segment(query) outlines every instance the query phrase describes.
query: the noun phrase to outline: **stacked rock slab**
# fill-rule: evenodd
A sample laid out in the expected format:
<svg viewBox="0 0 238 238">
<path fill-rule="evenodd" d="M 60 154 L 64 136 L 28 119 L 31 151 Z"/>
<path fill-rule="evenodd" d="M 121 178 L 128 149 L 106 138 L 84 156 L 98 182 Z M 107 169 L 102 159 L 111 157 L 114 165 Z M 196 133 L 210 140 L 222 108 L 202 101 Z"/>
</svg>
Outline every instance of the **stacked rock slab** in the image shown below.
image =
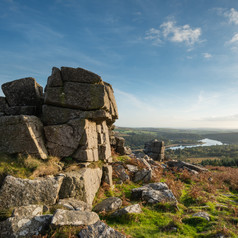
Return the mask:
<svg viewBox="0 0 238 238">
<path fill-rule="evenodd" d="M 164 155 L 165 149 L 164 142 L 162 141 L 158 141 L 159 140 L 156 140 L 156 139 L 146 143 L 144 149 L 144 153 L 151 157 L 153 159 L 159 161 L 163 161 L 164 159 Z"/>
<path fill-rule="evenodd" d="M 62 67 L 59 69 L 54 67 L 51 75 L 48 79 L 47 85 L 45 89 L 45 97 L 42 115 L 42 119 L 45 126 L 44 128 L 46 140 L 46 144 L 49 154 L 60 157 L 71 157 L 76 160 L 82 162 L 91 162 L 101 160 L 105 162 L 111 162 L 111 150 L 109 138 L 108 126 L 111 126 L 118 117 L 117 107 L 112 88 L 110 84 L 103 82 L 100 76 L 86 70 L 79 68 Z"/>
</svg>

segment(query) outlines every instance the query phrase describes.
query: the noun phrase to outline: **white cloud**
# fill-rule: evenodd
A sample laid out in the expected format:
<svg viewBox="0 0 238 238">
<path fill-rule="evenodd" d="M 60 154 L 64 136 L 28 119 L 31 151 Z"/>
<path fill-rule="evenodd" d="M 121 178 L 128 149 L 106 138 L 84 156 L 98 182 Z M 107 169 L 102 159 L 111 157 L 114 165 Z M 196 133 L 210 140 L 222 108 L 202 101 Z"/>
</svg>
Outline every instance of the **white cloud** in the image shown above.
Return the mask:
<svg viewBox="0 0 238 238">
<path fill-rule="evenodd" d="M 203 53 L 203 55 L 202 53 L 203 57 L 207 59 L 212 58 L 212 55 L 208 53 Z"/>
<path fill-rule="evenodd" d="M 204 118 L 201 120 L 210 121 L 238 121 L 238 114 L 234 114 L 234 115 L 223 116 L 219 117 L 212 117 Z"/>
<path fill-rule="evenodd" d="M 193 29 L 187 24 L 183 26 L 178 26 L 175 21 L 167 21 L 169 22 L 165 22 L 160 25 L 159 29 L 152 28 L 148 31 L 146 33 L 145 39 L 148 40 L 152 40 L 154 44 L 160 44 L 163 38 L 163 40 L 167 40 L 173 42 L 184 43 L 188 46 L 192 46 L 196 43 L 200 41 L 199 38 L 201 35 L 201 28 L 195 28 Z"/>
<path fill-rule="evenodd" d="M 231 9 L 223 14 L 227 17 L 228 17 L 230 23 L 238 24 L 238 11 L 237 11 L 233 8 L 231 8 Z"/>
<path fill-rule="evenodd" d="M 238 43 L 238 33 L 236 33 L 229 42 L 230 43 Z"/>
</svg>

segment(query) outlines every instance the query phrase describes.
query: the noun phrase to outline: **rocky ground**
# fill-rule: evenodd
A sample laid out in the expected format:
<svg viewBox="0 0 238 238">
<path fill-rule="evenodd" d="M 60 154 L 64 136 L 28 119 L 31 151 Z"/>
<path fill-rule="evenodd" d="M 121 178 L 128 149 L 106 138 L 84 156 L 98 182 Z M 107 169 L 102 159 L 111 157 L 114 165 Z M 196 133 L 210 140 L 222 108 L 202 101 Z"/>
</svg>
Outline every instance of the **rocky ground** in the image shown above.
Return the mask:
<svg viewBox="0 0 238 238">
<path fill-rule="evenodd" d="M 48 161 L 41 162 L 33 168 L 33 164 L 37 163 L 37 159 L 27 157 L 18 159 L 9 157 L 1 157 L 0 164 L 1 183 L 0 237 L 106 237 L 221 237 L 238 237 L 238 193 L 238 169 L 233 168 L 211 167 L 207 169 L 179 161 L 157 162 L 146 156 L 139 158 L 113 154 L 113 183 L 111 187 L 105 182 L 101 185 L 95 197 L 91 193 L 83 198 L 78 194 L 72 198 L 71 194 L 77 192 L 73 188 L 86 186 L 86 183 L 79 183 L 85 176 L 77 174 L 78 168 L 76 163 L 72 161 L 57 161 L 56 157 Z M 33 193 L 27 193 L 27 197 L 22 196 L 21 186 Z M 93 168 L 87 168 L 92 172 L 100 168 L 100 163 L 95 163 Z M 44 173 L 44 163 L 51 169 Z M 48 176 L 53 171 L 54 175 Z M 41 170 L 40 177 L 33 177 L 39 175 Z M 12 196 L 15 190 L 16 195 Z M 6 177 L 6 173 L 11 174 Z"/>
</svg>

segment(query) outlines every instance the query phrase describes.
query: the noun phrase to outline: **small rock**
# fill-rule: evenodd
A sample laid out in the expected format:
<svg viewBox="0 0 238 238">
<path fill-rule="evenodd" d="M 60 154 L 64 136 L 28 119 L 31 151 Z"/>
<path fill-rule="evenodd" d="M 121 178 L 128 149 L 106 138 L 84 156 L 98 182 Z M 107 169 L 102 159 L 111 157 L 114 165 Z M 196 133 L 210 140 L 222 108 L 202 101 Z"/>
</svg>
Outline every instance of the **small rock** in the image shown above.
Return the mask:
<svg viewBox="0 0 238 238">
<path fill-rule="evenodd" d="M 120 198 L 116 197 L 110 197 L 104 200 L 100 203 L 95 206 L 93 210 L 93 211 L 97 212 L 101 212 L 106 211 L 104 212 L 109 212 L 119 209 L 122 205 L 122 200 Z"/>
<path fill-rule="evenodd" d="M 59 205 L 63 205 L 65 207 L 70 210 L 83 211 L 91 211 L 92 207 L 90 204 L 88 204 L 85 202 L 71 198 L 66 198 L 68 199 L 60 199 L 58 203 Z"/>
<path fill-rule="evenodd" d="M 135 205 L 131 205 L 118 210 L 113 213 L 112 216 L 121 216 L 127 214 L 135 214 L 135 213 L 137 214 L 142 213 L 142 210 L 139 204 L 133 204 Z"/>
<path fill-rule="evenodd" d="M 125 167 L 124 169 L 123 165 L 116 163 L 114 163 L 113 166 L 113 170 L 115 174 L 115 176 L 124 182 L 130 179 L 129 176 L 126 172 Z"/>
<path fill-rule="evenodd" d="M 115 230 L 104 223 L 100 221 L 99 221 L 94 224 L 89 226 L 85 229 L 82 229 L 79 234 L 79 237 L 82 238 L 125 238 L 127 237 L 117 231 L 115 231 Z"/>
<path fill-rule="evenodd" d="M 200 217 L 204 218 L 208 221 L 210 221 L 210 215 L 208 213 L 204 212 L 198 212 L 194 214 L 193 213 L 192 217 Z"/>
<path fill-rule="evenodd" d="M 150 181 L 152 178 L 152 172 L 151 170 L 143 169 L 138 171 L 137 171 L 134 176 L 133 181 L 133 182 L 137 183 L 136 182 L 142 181 L 146 183 Z"/>
<path fill-rule="evenodd" d="M 126 166 L 129 171 L 130 172 L 134 173 L 138 171 L 138 167 L 134 165 L 126 164 Z"/>
<path fill-rule="evenodd" d="M 97 222 L 99 219 L 98 215 L 94 212 L 82 211 L 77 211 L 57 209 L 54 215 L 53 216 L 51 224 L 54 226 L 76 226 L 87 225 L 91 225 Z"/>
</svg>

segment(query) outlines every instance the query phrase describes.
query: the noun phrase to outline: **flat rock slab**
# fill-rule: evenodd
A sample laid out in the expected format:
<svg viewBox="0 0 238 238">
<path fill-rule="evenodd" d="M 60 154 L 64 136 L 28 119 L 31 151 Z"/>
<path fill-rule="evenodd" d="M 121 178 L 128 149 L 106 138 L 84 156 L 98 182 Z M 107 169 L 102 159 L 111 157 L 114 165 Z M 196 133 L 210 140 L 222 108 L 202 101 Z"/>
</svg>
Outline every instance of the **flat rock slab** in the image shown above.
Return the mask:
<svg viewBox="0 0 238 238">
<path fill-rule="evenodd" d="M 95 223 L 99 220 L 99 216 L 94 212 L 82 211 L 74 211 L 58 209 L 53 216 L 52 222 L 50 223 L 54 226 L 73 226 L 90 225 Z"/>
<path fill-rule="evenodd" d="M 115 230 L 104 223 L 100 221 L 99 221 L 94 224 L 89 226 L 85 229 L 82 229 L 78 235 L 81 238 L 126 238 L 126 236 Z"/>
<path fill-rule="evenodd" d="M 170 161 L 168 161 L 167 164 L 169 167 L 175 167 L 179 169 L 184 169 L 193 170 L 199 172 L 204 172 L 208 171 L 208 169 L 195 165 L 182 161 L 172 160 Z"/>
<path fill-rule="evenodd" d="M 62 183 L 63 177 L 61 176 L 34 180 L 26 179 L 16 178 L 12 176 L 7 176 L 4 181 L 0 190 L 0 208 L 8 208 L 12 207 L 23 206 L 42 203 L 48 205 L 52 205 L 56 203 L 56 199 L 58 198 L 58 194 Z"/>
<path fill-rule="evenodd" d="M 28 217 L 41 216 L 43 213 L 43 205 L 28 205 L 30 206 L 26 206 L 16 207 L 13 211 L 12 217 L 21 217 L 19 218 Z"/>
<path fill-rule="evenodd" d="M 95 206 L 93 210 L 93 211 L 98 212 L 109 212 L 114 211 L 118 209 L 122 206 L 122 200 L 120 198 L 116 197 L 110 197 L 104 200 L 100 203 Z"/>
<path fill-rule="evenodd" d="M 131 195 L 132 199 L 137 200 L 142 200 L 152 204 L 162 202 L 173 202 L 177 203 L 177 201 L 171 190 L 168 188 L 167 184 L 163 183 L 152 183 L 141 187 L 133 189 L 132 188 L 132 193 Z"/>
<path fill-rule="evenodd" d="M 138 214 L 142 213 L 142 210 L 139 204 L 135 204 L 133 205 L 127 206 L 114 212 L 112 215 L 113 216 L 121 216 L 127 214 Z"/>
<path fill-rule="evenodd" d="M 88 204 L 85 202 L 71 198 L 66 198 L 68 199 L 60 199 L 58 203 L 59 205 L 63 205 L 66 208 L 70 210 L 85 211 L 90 211 L 92 210 L 92 206 L 89 204 Z"/>
<path fill-rule="evenodd" d="M 0 222 L 0 238 L 26 238 L 30 238 L 36 235 L 36 236 L 41 234 L 46 231 L 49 227 L 52 217 L 52 215 L 42 215 L 44 216 L 26 217 L 22 218 L 18 217 L 11 217 L 6 220 L 2 222 Z"/>
<path fill-rule="evenodd" d="M 59 197 L 60 199 L 69 198 L 75 198 L 75 199 L 83 201 L 91 205 L 93 201 L 96 193 L 100 187 L 102 175 L 102 169 L 98 168 L 93 169 L 89 168 L 82 168 L 82 169 L 65 173 L 65 176 L 60 190 Z"/>
<path fill-rule="evenodd" d="M 47 151 L 44 144 L 43 135 L 43 126 L 39 118 L 32 116 L 25 116 L 21 115 L 19 116 L 6 116 L 0 117 L 0 152 L 8 154 L 22 153 L 23 154 L 29 154 L 45 159 L 47 158 Z"/>
</svg>

